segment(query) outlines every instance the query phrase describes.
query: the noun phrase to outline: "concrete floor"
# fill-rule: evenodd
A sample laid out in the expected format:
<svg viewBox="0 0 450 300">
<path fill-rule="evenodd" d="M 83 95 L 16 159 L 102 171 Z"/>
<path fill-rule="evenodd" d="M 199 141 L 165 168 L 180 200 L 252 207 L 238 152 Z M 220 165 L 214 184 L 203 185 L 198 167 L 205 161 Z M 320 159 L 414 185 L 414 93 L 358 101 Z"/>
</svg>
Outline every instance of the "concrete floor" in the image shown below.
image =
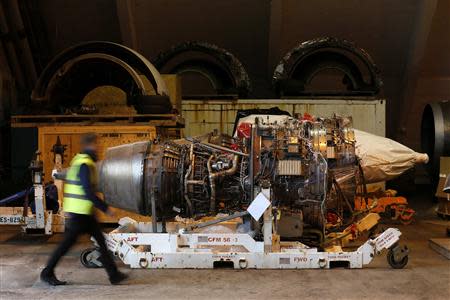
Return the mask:
<svg viewBox="0 0 450 300">
<path fill-rule="evenodd" d="M 161 299 L 277 299 L 292 298 L 313 299 L 359 299 L 363 298 L 376 299 L 450 299 L 450 261 L 436 253 L 428 247 L 428 239 L 432 237 L 443 237 L 446 223 L 433 217 L 426 219 L 422 219 L 409 226 L 396 226 L 404 233 L 403 240 L 411 250 L 409 265 L 403 270 L 390 269 L 385 256 L 377 257 L 366 269 L 352 270 L 343 269 L 321 270 L 237 270 L 227 269 L 205 270 L 132 270 L 119 263 L 120 269 L 131 277 L 124 286 L 109 286 L 106 275 L 102 269 L 86 269 L 79 263 L 79 252 L 90 245 L 89 240 L 85 237 L 63 260 L 56 271 L 59 278 L 69 281 L 69 285 L 61 287 L 50 287 L 39 281 L 38 276 L 49 254 L 61 238 L 59 234 L 48 239 L 40 237 L 25 237 L 18 235 L 16 230 L 2 230 L 0 238 L 0 299 Z"/>
</svg>

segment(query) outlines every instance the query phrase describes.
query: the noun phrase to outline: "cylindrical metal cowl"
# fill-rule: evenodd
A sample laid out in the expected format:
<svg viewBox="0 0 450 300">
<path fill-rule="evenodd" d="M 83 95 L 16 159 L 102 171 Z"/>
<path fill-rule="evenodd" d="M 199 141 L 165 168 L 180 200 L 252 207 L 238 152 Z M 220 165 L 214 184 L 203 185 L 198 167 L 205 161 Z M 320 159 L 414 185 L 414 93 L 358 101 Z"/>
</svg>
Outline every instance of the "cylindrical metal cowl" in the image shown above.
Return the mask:
<svg viewBox="0 0 450 300">
<path fill-rule="evenodd" d="M 430 158 L 430 170 L 433 175 L 437 175 L 439 171 L 439 162 L 441 156 L 450 156 L 450 101 L 445 101 L 426 105 L 422 116 L 421 135 L 422 151 L 426 152 Z"/>
<path fill-rule="evenodd" d="M 109 148 L 106 152 L 105 158 L 102 163 L 99 169 L 99 190 L 104 194 L 105 202 L 112 206 L 140 214 L 148 214 L 146 202 L 144 195 L 144 161 L 150 142 L 145 141 Z"/>
</svg>

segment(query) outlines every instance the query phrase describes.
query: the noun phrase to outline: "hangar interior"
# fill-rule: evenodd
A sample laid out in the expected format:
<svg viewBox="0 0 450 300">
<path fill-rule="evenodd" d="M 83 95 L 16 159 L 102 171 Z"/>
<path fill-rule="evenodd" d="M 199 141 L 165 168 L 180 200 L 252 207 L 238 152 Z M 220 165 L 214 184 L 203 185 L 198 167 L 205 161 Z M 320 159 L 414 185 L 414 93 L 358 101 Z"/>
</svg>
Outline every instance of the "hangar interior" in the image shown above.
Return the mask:
<svg viewBox="0 0 450 300">
<path fill-rule="evenodd" d="M 448 299 L 450 295 L 450 39 L 450 0 L 385 1 L 203 0 L 86 0 L 0 0 L 0 299 L 104 299 L 152 297 L 170 299 L 277 298 L 347 299 L 396 297 L 402 299 Z M 67 204 L 81 183 L 80 174 L 71 177 L 87 136 L 96 135 L 96 157 L 90 166 L 91 186 L 107 209 L 90 211 L 104 234 L 109 255 L 128 278 L 119 285 L 110 285 L 103 269 L 108 266 L 98 241 L 86 234 L 67 253 L 56 270 L 57 277 L 67 279 L 70 284 L 54 287 L 41 280 L 45 263 L 70 230 L 70 217 L 77 213 Z M 77 199 L 85 202 L 89 193 L 81 191 Z"/>
</svg>

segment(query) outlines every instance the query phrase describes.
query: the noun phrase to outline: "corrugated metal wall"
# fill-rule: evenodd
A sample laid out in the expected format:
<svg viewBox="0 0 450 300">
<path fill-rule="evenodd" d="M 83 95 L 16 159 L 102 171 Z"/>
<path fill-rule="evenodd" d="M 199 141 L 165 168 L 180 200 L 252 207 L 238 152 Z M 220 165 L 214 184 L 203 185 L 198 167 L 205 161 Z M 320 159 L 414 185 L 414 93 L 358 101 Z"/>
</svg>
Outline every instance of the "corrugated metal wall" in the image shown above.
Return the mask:
<svg viewBox="0 0 450 300">
<path fill-rule="evenodd" d="M 236 113 L 239 109 L 270 108 L 276 106 L 292 114 L 301 113 L 308 113 L 312 115 L 325 117 L 330 116 L 335 113 L 344 116 L 352 116 L 355 128 L 385 137 L 385 105 L 386 101 L 384 99 L 370 100 L 363 100 L 305 99 L 260 100 L 262 99 L 252 100 L 245 100 L 227 101 L 205 100 L 182 100 L 182 113 L 186 123 L 185 136 L 194 136 L 203 134 L 216 129 L 224 133 L 232 134 Z"/>
</svg>

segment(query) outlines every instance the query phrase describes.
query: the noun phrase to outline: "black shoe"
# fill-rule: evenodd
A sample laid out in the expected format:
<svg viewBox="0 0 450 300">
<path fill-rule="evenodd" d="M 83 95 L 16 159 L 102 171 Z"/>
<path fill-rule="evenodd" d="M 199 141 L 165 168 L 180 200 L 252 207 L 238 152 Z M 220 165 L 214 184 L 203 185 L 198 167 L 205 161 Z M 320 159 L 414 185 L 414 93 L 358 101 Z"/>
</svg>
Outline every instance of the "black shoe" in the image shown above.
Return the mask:
<svg viewBox="0 0 450 300">
<path fill-rule="evenodd" d="M 61 281 L 57 279 L 53 271 L 50 271 L 46 268 L 44 268 L 41 273 L 40 275 L 40 279 L 44 282 L 45 282 L 53 286 L 65 285 L 68 282 L 64 281 Z"/>
<path fill-rule="evenodd" d="M 124 280 L 128 278 L 128 275 L 123 273 L 119 271 L 117 273 L 109 278 L 110 282 L 112 285 L 116 285 L 123 281 Z"/>
</svg>

